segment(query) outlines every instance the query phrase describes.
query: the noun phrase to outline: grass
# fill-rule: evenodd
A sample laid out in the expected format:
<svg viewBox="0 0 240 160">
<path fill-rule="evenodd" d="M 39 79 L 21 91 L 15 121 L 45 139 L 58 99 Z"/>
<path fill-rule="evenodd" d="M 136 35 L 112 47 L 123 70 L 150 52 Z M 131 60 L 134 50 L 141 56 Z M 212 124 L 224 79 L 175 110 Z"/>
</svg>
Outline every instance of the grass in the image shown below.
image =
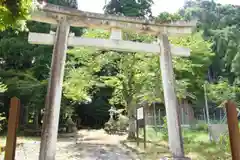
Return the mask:
<svg viewBox="0 0 240 160">
<path fill-rule="evenodd" d="M 221 144 L 217 144 L 209 141 L 209 137 L 207 132 L 203 131 L 195 131 L 187 129 L 184 129 L 182 132 L 184 139 L 184 149 L 186 156 L 192 159 L 193 160 L 230 160 L 231 158 L 231 154 L 226 151 L 226 147 L 225 146 Z M 166 136 L 164 136 L 160 130 L 156 131 L 155 129 L 151 128 L 147 128 L 147 147 L 145 150 L 144 147 L 142 139 L 139 146 L 137 146 L 136 142 L 132 141 L 127 141 L 124 143 L 132 148 L 137 148 L 138 151 L 140 155 L 141 159 L 148 160 L 153 160 L 158 159 L 161 157 L 171 157 L 171 155 L 168 148 L 168 144 Z M 143 135 L 141 130 L 140 132 L 142 136 Z"/>
</svg>

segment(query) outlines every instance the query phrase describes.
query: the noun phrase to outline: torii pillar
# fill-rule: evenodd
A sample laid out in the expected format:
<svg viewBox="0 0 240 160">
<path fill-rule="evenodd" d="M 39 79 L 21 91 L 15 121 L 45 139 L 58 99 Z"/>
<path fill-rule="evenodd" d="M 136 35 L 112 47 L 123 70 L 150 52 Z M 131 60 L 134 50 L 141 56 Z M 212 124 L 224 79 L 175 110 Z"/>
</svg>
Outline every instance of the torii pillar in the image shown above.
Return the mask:
<svg viewBox="0 0 240 160">
<path fill-rule="evenodd" d="M 55 38 L 55 42 L 53 51 L 51 69 L 50 77 L 48 87 L 48 92 L 46 97 L 45 108 L 45 112 L 43 122 L 41 142 L 39 160 L 54 160 L 55 158 L 58 129 L 60 109 L 62 93 L 62 89 L 64 73 L 65 63 L 66 57 L 67 43 L 70 26 L 68 22 L 67 21 L 66 16 L 59 16 L 58 19 L 58 24 Z"/>
<path fill-rule="evenodd" d="M 184 149 L 182 139 L 180 120 L 178 117 L 178 106 L 177 99 L 175 91 L 175 79 L 173 70 L 172 59 L 170 44 L 168 38 L 169 37 L 165 34 L 161 34 L 159 38 L 161 51 L 160 54 L 160 66 L 161 70 L 163 87 L 164 95 L 164 99 L 166 111 L 167 120 L 168 134 L 168 138 L 169 146 L 170 150 L 173 155 L 174 160 L 183 160 L 187 159 L 184 155 Z"/>
</svg>

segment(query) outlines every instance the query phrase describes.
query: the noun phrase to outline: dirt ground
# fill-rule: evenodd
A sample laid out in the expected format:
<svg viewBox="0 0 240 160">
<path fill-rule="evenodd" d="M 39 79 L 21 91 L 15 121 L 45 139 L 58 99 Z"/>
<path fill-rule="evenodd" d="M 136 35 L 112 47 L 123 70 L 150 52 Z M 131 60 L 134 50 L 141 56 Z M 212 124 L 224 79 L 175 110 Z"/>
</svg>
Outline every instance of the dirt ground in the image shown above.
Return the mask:
<svg viewBox="0 0 240 160">
<path fill-rule="evenodd" d="M 95 160 L 138 160 L 137 156 L 129 150 L 123 147 L 120 143 L 120 141 L 126 139 L 126 136 L 108 135 L 102 130 L 81 130 L 76 135 L 71 137 L 64 135 L 60 135 L 58 140 L 57 147 L 56 160 Z M 39 150 L 40 144 L 40 140 L 35 139 L 28 139 L 21 142 L 21 145 L 17 148 L 16 153 L 15 160 L 38 160 Z M 1 155 L 0 160 L 3 160 L 3 155 Z"/>
</svg>

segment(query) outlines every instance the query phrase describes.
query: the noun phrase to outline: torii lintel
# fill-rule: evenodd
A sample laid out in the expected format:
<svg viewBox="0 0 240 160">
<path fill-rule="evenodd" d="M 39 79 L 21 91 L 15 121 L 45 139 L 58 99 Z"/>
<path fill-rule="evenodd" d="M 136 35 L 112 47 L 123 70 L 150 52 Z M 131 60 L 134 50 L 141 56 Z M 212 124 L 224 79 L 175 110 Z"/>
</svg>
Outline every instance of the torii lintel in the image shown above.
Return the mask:
<svg viewBox="0 0 240 160">
<path fill-rule="evenodd" d="M 83 11 L 75 9 L 46 3 L 46 4 L 37 4 L 37 10 L 34 10 L 31 15 L 31 20 L 36 21 L 53 24 L 58 24 L 58 16 L 68 16 L 68 22 L 70 26 L 80 27 L 95 28 L 110 30 L 112 28 L 119 28 L 125 30 L 129 30 L 134 31 L 140 33 L 145 33 L 155 35 L 159 35 L 160 33 L 164 33 L 168 35 L 181 35 L 188 34 L 192 33 L 193 27 L 197 26 L 196 25 L 196 21 L 179 21 L 168 23 L 159 23 L 153 20 L 148 20 L 140 18 L 136 18 L 123 16 L 117 16 L 88 12 Z"/>
</svg>

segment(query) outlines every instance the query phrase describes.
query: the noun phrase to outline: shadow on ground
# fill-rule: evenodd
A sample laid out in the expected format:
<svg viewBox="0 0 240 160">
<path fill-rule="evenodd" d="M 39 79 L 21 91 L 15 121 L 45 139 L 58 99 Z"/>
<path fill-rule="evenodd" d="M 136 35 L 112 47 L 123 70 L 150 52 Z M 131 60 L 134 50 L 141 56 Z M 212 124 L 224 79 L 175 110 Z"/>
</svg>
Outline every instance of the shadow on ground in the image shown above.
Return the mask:
<svg viewBox="0 0 240 160">
<path fill-rule="evenodd" d="M 131 152 L 129 151 L 127 151 L 118 145 L 106 144 L 98 144 L 83 142 L 79 142 L 81 143 L 67 145 L 66 147 L 62 148 L 61 147 L 61 152 L 65 152 L 68 153 L 68 157 L 65 157 L 69 159 L 74 159 L 95 160 L 132 160 Z"/>
</svg>

